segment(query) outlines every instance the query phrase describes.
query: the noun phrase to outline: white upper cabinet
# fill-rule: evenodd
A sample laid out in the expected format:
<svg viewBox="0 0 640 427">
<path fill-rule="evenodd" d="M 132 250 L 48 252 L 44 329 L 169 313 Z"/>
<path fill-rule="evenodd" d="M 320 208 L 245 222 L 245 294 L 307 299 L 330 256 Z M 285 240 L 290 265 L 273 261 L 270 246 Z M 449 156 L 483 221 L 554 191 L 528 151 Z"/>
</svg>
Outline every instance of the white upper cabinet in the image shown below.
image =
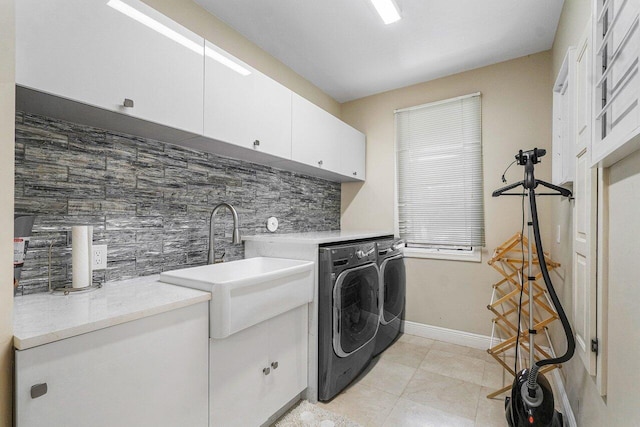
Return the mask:
<svg viewBox="0 0 640 427">
<path fill-rule="evenodd" d="M 553 88 L 553 115 L 552 164 L 552 183 L 558 185 L 573 182 L 575 174 L 575 160 L 574 151 L 575 129 L 576 83 L 575 74 L 575 48 L 570 47 L 567 52 Z"/>
<path fill-rule="evenodd" d="M 205 54 L 204 136 L 286 159 L 291 158 L 291 91 L 207 41 Z"/>
<path fill-rule="evenodd" d="M 366 140 L 365 135 L 359 131 L 343 122 L 338 121 L 339 139 L 339 149 L 341 152 L 341 168 L 340 172 L 344 175 L 351 177 L 355 180 L 361 181 L 365 181 Z"/>
<path fill-rule="evenodd" d="M 17 108 L 24 111 L 186 146 L 212 153 L 281 168 L 339 182 L 364 180 L 365 144 L 364 135 L 290 90 L 138 0 L 21 0 L 16 3 L 16 60 Z"/>
<path fill-rule="evenodd" d="M 16 3 L 16 82 L 20 86 L 193 133 L 201 134 L 203 129 L 203 72 L 204 39 L 188 30 L 138 0 L 21 0 Z"/>
<path fill-rule="evenodd" d="M 636 0 L 617 1 L 609 0 L 594 0 L 595 19 L 593 44 L 594 52 L 595 88 L 594 131 L 591 154 L 591 163 L 609 166 L 640 147 L 640 120 L 639 116 L 640 82 L 639 70 L 640 46 L 640 34 L 639 23 L 640 1 Z"/>
<path fill-rule="evenodd" d="M 341 181 L 363 181 L 365 177 L 365 138 L 363 134 L 307 100 L 294 93 L 292 105 L 292 154 L 291 159 L 315 169 L 342 176 Z"/>
<path fill-rule="evenodd" d="M 338 172 L 341 166 L 338 138 L 338 129 L 335 122 L 337 119 L 333 116 L 304 98 L 294 93 L 292 105 L 292 160 L 322 169 Z"/>
</svg>

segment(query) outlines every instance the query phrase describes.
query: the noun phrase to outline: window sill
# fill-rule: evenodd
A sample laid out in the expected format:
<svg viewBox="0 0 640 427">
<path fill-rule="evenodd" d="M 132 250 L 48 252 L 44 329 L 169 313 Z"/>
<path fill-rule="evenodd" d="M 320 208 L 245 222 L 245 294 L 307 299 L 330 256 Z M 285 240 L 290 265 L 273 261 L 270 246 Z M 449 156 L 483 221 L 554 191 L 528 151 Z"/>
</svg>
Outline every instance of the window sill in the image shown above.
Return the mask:
<svg viewBox="0 0 640 427">
<path fill-rule="evenodd" d="M 408 258 L 434 259 L 473 262 L 481 262 L 481 248 L 475 248 L 467 253 L 460 253 L 460 251 L 417 248 L 412 248 L 404 247 L 404 256 Z"/>
</svg>

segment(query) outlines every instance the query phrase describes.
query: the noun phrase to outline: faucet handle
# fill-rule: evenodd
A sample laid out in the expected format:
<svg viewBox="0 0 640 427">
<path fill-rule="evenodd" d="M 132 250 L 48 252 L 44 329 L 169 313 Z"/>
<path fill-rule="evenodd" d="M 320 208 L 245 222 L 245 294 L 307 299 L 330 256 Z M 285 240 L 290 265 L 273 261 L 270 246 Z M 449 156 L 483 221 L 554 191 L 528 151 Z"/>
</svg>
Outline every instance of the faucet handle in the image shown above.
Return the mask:
<svg viewBox="0 0 640 427">
<path fill-rule="evenodd" d="M 221 256 L 219 257 L 221 258 L 216 258 L 214 262 L 215 264 L 224 262 L 224 257 L 226 254 L 226 252 L 223 252 Z"/>
</svg>

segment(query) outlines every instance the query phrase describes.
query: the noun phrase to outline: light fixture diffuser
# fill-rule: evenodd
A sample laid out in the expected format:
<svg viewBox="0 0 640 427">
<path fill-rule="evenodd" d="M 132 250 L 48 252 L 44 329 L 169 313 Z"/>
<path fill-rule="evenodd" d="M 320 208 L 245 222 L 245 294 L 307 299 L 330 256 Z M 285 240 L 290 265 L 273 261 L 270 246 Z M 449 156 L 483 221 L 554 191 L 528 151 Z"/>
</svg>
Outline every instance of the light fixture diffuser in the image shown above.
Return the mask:
<svg viewBox="0 0 640 427">
<path fill-rule="evenodd" d="M 200 55 L 203 55 L 203 46 L 193 41 L 142 12 L 127 4 L 120 0 L 108 0 L 107 5 L 153 30 L 174 41 Z M 204 53 L 207 56 L 238 73 L 244 76 L 251 74 L 251 71 L 230 59 L 206 46 Z"/>
<path fill-rule="evenodd" d="M 196 53 L 202 54 L 202 46 L 173 30 L 149 16 L 120 0 L 109 0 L 107 5 L 146 26 L 170 39 L 195 52 Z"/>
<path fill-rule="evenodd" d="M 231 59 L 216 51 L 207 46 L 205 49 L 205 55 L 210 58 L 229 68 L 234 71 L 243 76 L 247 76 L 252 73 L 246 68 L 235 62 Z"/>
<path fill-rule="evenodd" d="M 394 0 L 370 0 L 385 24 L 390 24 L 397 21 L 401 19 L 400 12 L 398 7 Z"/>
</svg>

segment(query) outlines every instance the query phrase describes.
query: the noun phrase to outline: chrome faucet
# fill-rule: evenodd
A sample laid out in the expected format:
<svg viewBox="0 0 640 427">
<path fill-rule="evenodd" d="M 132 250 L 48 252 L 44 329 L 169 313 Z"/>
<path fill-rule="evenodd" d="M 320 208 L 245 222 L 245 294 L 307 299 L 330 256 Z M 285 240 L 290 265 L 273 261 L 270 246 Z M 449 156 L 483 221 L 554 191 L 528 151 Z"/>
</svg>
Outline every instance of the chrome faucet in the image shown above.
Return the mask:
<svg viewBox="0 0 640 427">
<path fill-rule="evenodd" d="M 236 209 L 228 203 L 224 202 L 217 205 L 212 211 L 210 220 L 209 241 L 208 264 L 212 264 L 216 263 L 215 255 L 214 251 L 215 247 L 214 242 L 214 217 L 218 210 L 224 207 L 228 208 L 231 212 L 233 216 L 234 226 L 232 241 L 233 244 L 238 244 L 241 242 L 240 233 L 238 227 L 238 215 Z"/>
</svg>

